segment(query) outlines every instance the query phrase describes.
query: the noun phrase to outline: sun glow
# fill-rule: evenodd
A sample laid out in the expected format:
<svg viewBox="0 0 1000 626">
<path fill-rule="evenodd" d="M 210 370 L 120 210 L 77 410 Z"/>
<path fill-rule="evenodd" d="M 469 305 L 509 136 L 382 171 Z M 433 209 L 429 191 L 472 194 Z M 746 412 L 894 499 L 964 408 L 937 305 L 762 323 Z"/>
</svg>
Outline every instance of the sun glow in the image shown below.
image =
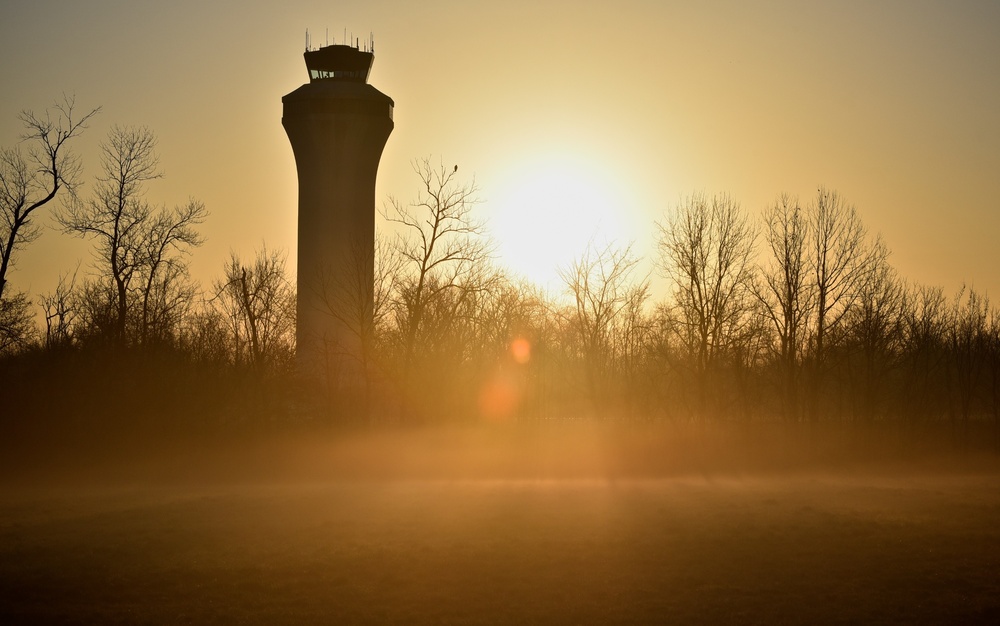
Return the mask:
<svg viewBox="0 0 1000 626">
<path fill-rule="evenodd" d="M 493 193 L 488 205 L 491 231 L 497 239 L 499 260 L 515 273 L 551 290 L 561 290 L 557 269 L 566 267 L 584 252 L 589 243 L 602 244 L 613 242 L 626 244 L 636 237 L 631 194 L 616 184 L 612 170 L 574 155 L 559 154 L 536 158 L 520 164 L 500 180 L 502 188 Z"/>
</svg>

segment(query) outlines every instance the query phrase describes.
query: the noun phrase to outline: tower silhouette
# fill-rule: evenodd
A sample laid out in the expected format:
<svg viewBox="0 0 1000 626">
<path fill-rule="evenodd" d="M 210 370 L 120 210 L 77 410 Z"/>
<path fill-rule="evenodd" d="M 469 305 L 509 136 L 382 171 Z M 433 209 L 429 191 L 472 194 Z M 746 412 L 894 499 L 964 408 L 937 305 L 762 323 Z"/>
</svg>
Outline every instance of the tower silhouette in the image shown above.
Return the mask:
<svg viewBox="0 0 1000 626">
<path fill-rule="evenodd" d="M 393 100 L 366 83 L 374 59 L 373 46 L 332 45 L 310 50 L 308 44 L 304 55 L 310 81 L 283 97 L 283 125 L 293 148 L 298 178 L 297 329 L 297 359 L 300 367 L 312 374 L 342 378 L 357 371 L 363 335 L 371 330 L 374 245 L 375 181 L 381 154 L 393 127 Z"/>
</svg>

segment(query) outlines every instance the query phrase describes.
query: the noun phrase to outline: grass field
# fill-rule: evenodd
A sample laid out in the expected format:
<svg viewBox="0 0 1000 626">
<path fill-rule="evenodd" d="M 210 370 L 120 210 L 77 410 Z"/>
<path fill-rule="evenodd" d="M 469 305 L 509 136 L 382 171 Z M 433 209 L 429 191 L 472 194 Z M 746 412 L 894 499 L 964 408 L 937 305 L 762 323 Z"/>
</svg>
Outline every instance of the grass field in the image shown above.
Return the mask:
<svg viewBox="0 0 1000 626">
<path fill-rule="evenodd" d="M 819 445 L 804 446 L 782 458 L 767 447 L 787 443 L 756 441 L 757 453 L 744 452 L 750 442 L 699 436 L 700 447 L 676 434 L 611 437 L 584 435 L 554 438 L 532 434 L 479 432 L 463 436 L 433 434 L 298 440 L 226 447 L 164 447 L 112 460 L 52 462 L 48 471 L 7 473 L 0 505 L 0 623 L 21 623 L 429 623 L 1000 623 L 1000 474 L 989 460 L 899 457 L 838 462 Z"/>
</svg>

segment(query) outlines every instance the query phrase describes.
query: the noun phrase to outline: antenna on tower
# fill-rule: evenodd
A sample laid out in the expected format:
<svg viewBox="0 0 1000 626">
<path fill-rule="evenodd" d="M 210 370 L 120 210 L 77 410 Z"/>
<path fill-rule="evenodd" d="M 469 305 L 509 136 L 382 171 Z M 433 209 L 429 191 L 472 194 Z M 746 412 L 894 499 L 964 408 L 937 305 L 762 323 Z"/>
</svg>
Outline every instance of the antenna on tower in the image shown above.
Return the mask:
<svg viewBox="0 0 1000 626">
<path fill-rule="evenodd" d="M 329 30 L 327 27 L 326 32 L 326 46 L 329 46 Z"/>
</svg>

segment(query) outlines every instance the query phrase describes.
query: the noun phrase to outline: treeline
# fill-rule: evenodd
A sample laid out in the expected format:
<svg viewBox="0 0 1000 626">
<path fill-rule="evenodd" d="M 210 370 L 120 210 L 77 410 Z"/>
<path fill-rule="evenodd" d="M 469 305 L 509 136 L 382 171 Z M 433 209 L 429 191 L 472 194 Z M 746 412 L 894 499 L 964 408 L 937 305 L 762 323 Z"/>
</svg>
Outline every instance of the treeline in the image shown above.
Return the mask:
<svg viewBox="0 0 1000 626">
<path fill-rule="evenodd" d="M 198 228 L 209 215 L 203 203 L 193 199 L 174 207 L 154 204 L 147 197 L 148 183 L 162 176 L 154 135 L 148 128 L 114 126 L 100 145 L 98 172 L 84 195 L 80 161 L 69 149 L 98 109 L 77 117 L 70 99 L 41 114 L 21 113 L 25 131 L 21 143 L 0 151 L 0 382 L 3 388 L 2 426 L 7 429 L 78 426 L 83 429 L 104 422 L 142 426 L 159 421 L 187 428 L 205 421 L 241 422 L 285 405 L 285 377 L 291 371 L 294 348 L 295 291 L 286 274 L 284 253 L 261 250 L 250 260 L 233 254 L 210 286 L 192 280 L 187 262 L 193 249 L 203 243 Z M 61 275 L 54 291 L 33 297 L 13 289 L 6 278 L 20 251 L 43 234 L 39 214 L 50 215 L 61 232 L 92 242 L 92 262 Z"/>
<path fill-rule="evenodd" d="M 603 420 L 825 421 L 974 424 L 992 424 L 1000 433 L 1000 319 L 984 294 L 967 288 L 954 295 L 905 281 L 892 266 L 887 245 L 867 231 L 856 208 L 837 192 L 822 188 L 806 202 L 782 194 L 755 221 L 731 196 L 695 194 L 682 201 L 657 224 L 657 268 L 668 280 L 670 293 L 655 297 L 629 246 L 592 247 L 560 272 L 564 292 L 550 295 L 490 265 L 485 231 L 472 217 L 468 205 L 475 192 L 455 181 L 455 172 L 423 162 L 416 164 L 424 193 L 409 205 L 391 202 L 386 217 L 404 226 L 394 245 L 380 245 L 376 274 L 373 376 L 388 376 L 390 388 L 401 389 L 403 408 L 431 420 L 447 406 L 446 414 L 529 420 L 585 416 Z"/>
<path fill-rule="evenodd" d="M 314 419 L 400 423 L 427 423 L 462 420 L 532 421 L 556 419 L 635 420 L 944 423 L 964 430 L 985 425 L 1000 437 L 1000 320 L 985 295 L 969 288 L 954 294 L 908 282 L 893 269 L 886 243 L 868 233 L 856 208 L 835 191 L 822 188 L 805 201 L 782 194 L 755 219 L 730 196 L 695 194 L 678 203 L 657 224 L 657 268 L 669 282 L 669 294 L 653 294 L 629 245 L 593 246 L 560 273 L 564 290 L 550 295 L 496 266 L 485 226 L 476 219 L 477 189 L 458 179 L 457 170 L 425 160 L 414 163 L 421 193 L 410 203 L 391 198 L 382 211 L 392 233 L 377 240 L 374 276 L 353 280 L 343 267 L 328 310 L 357 335 L 353 350 L 330 347 L 358 376 L 296 371 L 294 358 L 295 296 L 282 253 L 261 249 L 249 260 L 233 255 L 209 286 L 191 279 L 186 260 L 202 240 L 197 229 L 209 213 L 196 199 L 170 209 L 147 201 L 146 183 L 162 175 L 150 130 L 115 126 L 101 146 L 99 173 L 85 196 L 80 190 L 78 163 L 65 148 L 95 111 L 74 122 L 71 101 L 49 116 L 23 115 L 27 147 L 3 150 L 0 299 L 0 364 L 8 426 L 24 416 L 66 421 L 127 420 L 151 415 L 180 427 L 239 422 Z M 41 234 L 33 214 L 59 194 L 61 204 L 51 212 L 62 231 L 93 242 L 93 263 L 64 275 L 54 291 L 34 299 L 9 287 L 5 277 L 17 251 Z M 345 315 L 353 301 L 360 314 Z"/>
</svg>

